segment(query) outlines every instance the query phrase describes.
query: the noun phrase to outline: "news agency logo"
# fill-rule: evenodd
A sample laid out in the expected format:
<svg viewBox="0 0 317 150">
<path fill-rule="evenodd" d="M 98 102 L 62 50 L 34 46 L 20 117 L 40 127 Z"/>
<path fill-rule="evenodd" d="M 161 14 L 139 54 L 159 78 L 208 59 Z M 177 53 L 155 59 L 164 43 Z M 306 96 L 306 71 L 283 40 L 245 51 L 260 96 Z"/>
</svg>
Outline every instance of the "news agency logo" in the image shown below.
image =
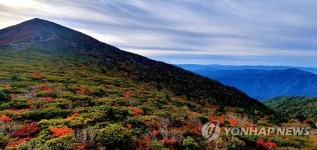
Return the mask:
<svg viewBox="0 0 317 150">
<path fill-rule="evenodd" d="M 218 121 L 210 121 L 212 122 L 208 122 L 204 124 L 201 130 L 201 132 L 203 136 L 207 142 L 210 142 L 216 139 L 220 136 L 221 131 L 220 126 Z"/>
<path fill-rule="evenodd" d="M 254 127 L 239 127 L 235 126 L 237 127 L 229 127 L 231 128 L 223 127 L 225 135 L 230 135 L 235 136 L 242 135 L 240 136 L 249 135 L 266 135 L 264 136 L 274 135 L 289 136 L 293 135 L 298 136 L 305 136 L 310 135 L 317 134 L 317 130 L 312 130 L 308 127 L 258 127 L 260 128 Z M 220 136 L 221 132 L 221 130 L 220 125 L 218 121 L 212 121 L 204 124 L 202 128 L 201 127 L 201 132 L 207 143 L 215 140 Z"/>
</svg>

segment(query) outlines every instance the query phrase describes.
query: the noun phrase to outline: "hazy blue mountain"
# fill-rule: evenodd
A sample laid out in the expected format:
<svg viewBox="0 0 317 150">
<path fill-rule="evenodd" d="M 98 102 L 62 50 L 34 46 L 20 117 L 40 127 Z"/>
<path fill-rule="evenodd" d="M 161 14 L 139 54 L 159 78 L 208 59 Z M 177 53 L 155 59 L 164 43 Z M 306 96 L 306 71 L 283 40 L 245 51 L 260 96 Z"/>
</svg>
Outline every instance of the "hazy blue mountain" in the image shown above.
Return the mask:
<svg viewBox="0 0 317 150">
<path fill-rule="evenodd" d="M 272 67 L 266 66 L 230 66 L 212 65 L 208 66 L 192 65 L 181 65 L 183 68 L 194 72 L 199 74 L 219 81 L 226 85 L 232 86 L 237 88 L 248 94 L 250 96 L 259 100 L 265 99 L 278 96 L 317 96 L 317 76 L 316 74 L 294 68 L 285 69 L 283 66 L 276 66 Z M 260 69 L 244 69 L 247 68 L 253 68 L 262 68 Z M 244 70 L 229 70 L 235 68 Z M 280 69 L 278 70 L 270 70 L 270 68 Z M 228 69 L 226 70 L 220 70 L 222 69 Z"/>
<path fill-rule="evenodd" d="M 278 70 L 294 68 L 305 71 L 317 74 L 317 68 L 309 67 L 302 67 L 284 66 L 250 66 L 246 65 L 242 66 L 226 65 L 220 65 L 216 64 L 206 65 L 188 64 L 180 64 L 176 65 L 187 70 L 193 71 L 196 72 L 202 72 L 220 70 L 243 70 L 248 69 L 267 70 Z"/>
</svg>

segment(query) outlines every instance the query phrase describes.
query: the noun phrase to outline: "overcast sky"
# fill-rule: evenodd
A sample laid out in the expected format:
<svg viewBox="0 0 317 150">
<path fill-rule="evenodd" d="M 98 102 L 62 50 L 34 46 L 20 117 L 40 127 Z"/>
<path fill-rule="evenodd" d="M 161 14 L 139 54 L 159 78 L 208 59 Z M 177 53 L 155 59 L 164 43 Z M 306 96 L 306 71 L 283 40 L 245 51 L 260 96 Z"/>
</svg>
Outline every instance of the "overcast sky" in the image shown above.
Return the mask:
<svg viewBox="0 0 317 150">
<path fill-rule="evenodd" d="M 82 0 L 78 1 L 70 0 L 0 0 L 0 29 L 33 18 L 39 18 L 49 20 L 85 33 L 94 37 L 103 42 L 116 46 L 121 49 L 143 55 L 153 59 L 175 64 L 219 64 L 242 65 L 284 65 L 317 67 L 317 0 L 311 0 Z"/>
</svg>

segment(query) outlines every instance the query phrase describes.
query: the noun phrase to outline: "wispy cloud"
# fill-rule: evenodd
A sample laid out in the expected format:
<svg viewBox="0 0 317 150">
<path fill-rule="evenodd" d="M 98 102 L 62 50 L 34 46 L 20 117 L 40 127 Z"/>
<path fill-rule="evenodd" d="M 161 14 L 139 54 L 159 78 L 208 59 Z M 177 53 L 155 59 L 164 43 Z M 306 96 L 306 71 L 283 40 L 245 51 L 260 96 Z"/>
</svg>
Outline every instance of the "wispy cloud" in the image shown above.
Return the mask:
<svg viewBox="0 0 317 150">
<path fill-rule="evenodd" d="M 243 0 L 239 1 L 231 0 L 213 0 L 209 1 L 179 0 L 154 1 L 142 0 L 120 0 L 116 1 L 108 0 L 74 1 L 68 0 L 0 0 L 0 27 L 2 28 L 36 17 L 50 20 L 93 36 L 102 41 L 113 45 L 122 49 L 171 63 L 201 63 L 206 64 L 210 63 L 229 64 L 246 64 L 310 66 L 316 66 L 317 62 L 317 48 L 317 19 L 317 10 L 317 1 L 311 0 L 294 1 L 258 0 L 251 1 Z"/>
</svg>

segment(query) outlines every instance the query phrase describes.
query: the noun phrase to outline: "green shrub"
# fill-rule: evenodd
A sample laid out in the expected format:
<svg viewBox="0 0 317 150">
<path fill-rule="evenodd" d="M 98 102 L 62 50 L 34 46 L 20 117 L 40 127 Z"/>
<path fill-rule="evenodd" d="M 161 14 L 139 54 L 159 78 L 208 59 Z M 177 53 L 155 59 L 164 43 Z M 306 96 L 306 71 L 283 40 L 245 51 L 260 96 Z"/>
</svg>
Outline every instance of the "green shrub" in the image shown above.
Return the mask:
<svg viewBox="0 0 317 150">
<path fill-rule="evenodd" d="M 199 149 L 199 145 L 193 138 L 188 136 L 189 137 L 185 137 L 183 141 L 183 148 L 186 150 L 194 150 L 195 148 L 195 150 Z"/>
<path fill-rule="evenodd" d="M 164 148 L 164 144 L 163 143 L 156 140 L 152 140 L 150 144 L 151 149 L 154 150 L 162 150 Z"/>
<path fill-rule="evenodd" d="M 10 100 L 9 94 L 6 93 L 2 91 L 0 91 L 0 102 L 2 102 Z"/>
<path fill-rule="evenodd" d="M 98 138 L 102 145 L 108 149 L 124 148 L 128 146 L 126 145 L 131 142 L 131 139 L 132 135 L 130 131 L 122 126 L 123 125 L 115 124 L 110 124 L 110 125 L 98 131 Z"/>
</svg>

